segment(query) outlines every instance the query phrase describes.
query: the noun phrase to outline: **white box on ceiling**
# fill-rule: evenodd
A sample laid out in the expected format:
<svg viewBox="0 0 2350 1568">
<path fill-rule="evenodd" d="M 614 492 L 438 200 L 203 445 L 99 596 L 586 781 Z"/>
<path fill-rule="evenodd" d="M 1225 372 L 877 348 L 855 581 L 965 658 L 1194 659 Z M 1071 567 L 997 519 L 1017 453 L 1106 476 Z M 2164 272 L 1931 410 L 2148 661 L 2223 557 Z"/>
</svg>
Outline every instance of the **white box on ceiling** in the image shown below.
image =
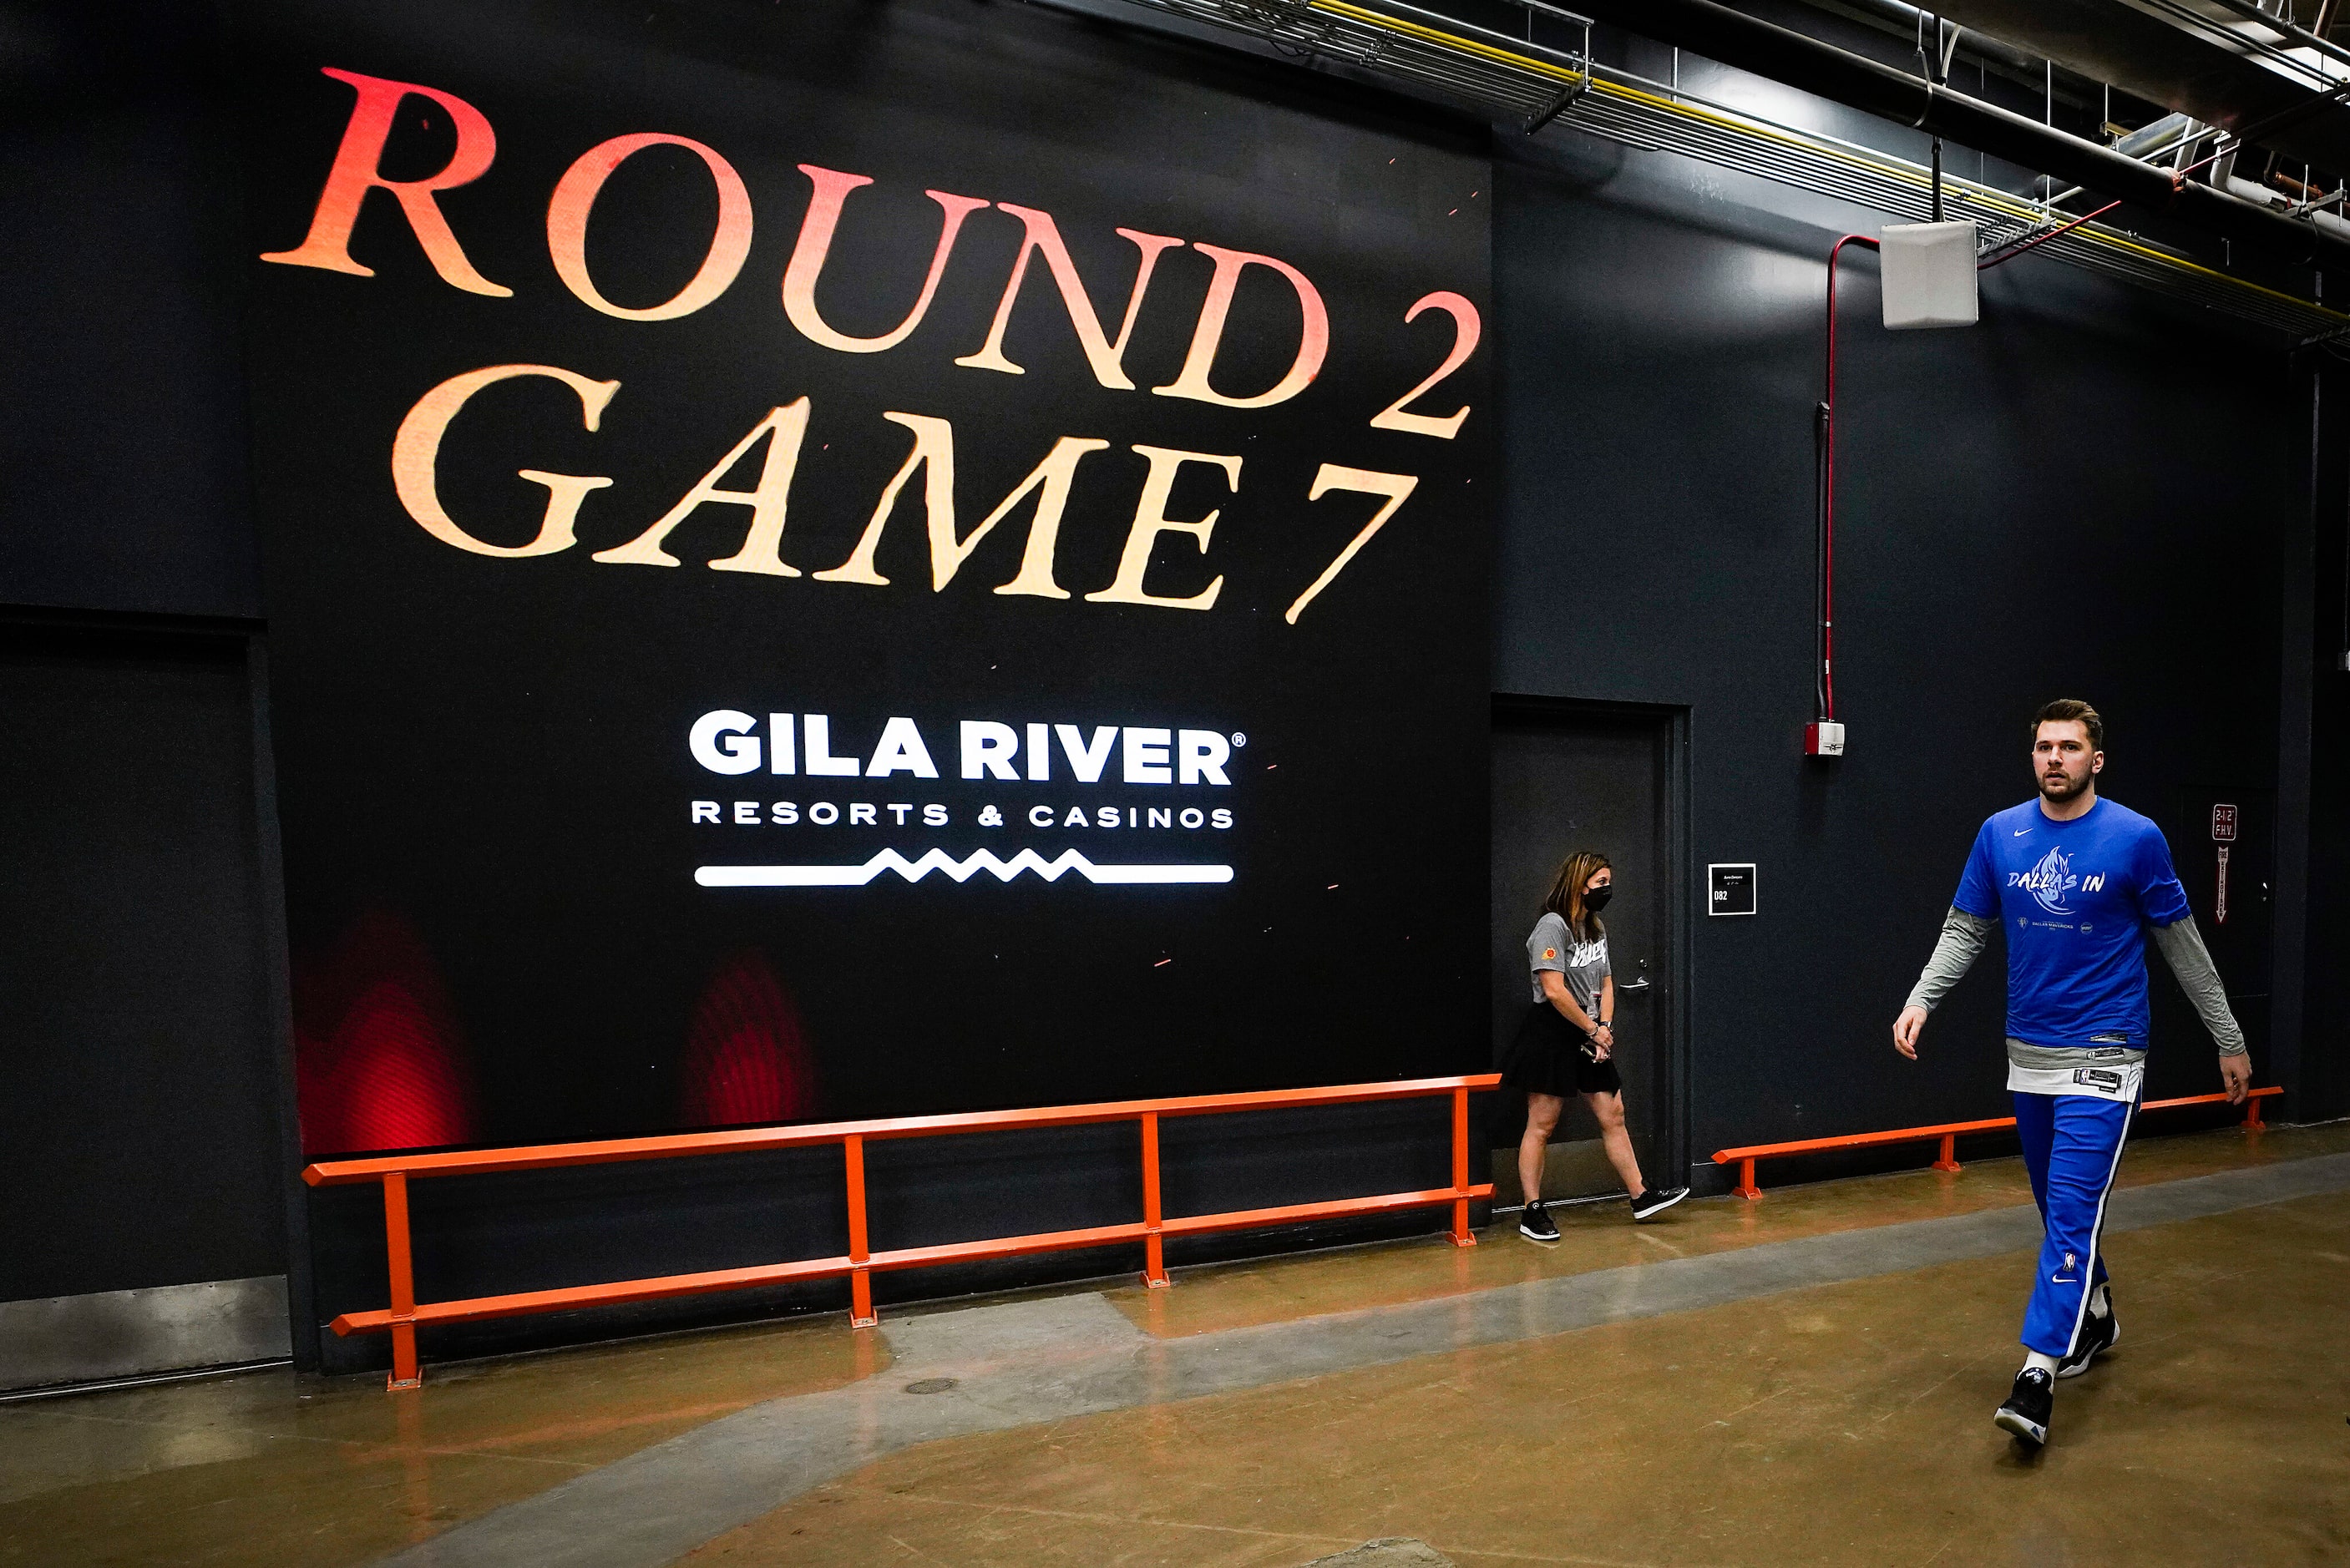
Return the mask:
<svg viewBox="0 0 2350 1568">
<path fill-rule="evenodd" d="M 1976 261 L 1978 239 L 1976 223 L 1970 221 L 1887 225 L 1880 230 L 1883 317 L 1887 328 L 1902 329 L 1970 326 L 1979 321 Z"/>
</svg>

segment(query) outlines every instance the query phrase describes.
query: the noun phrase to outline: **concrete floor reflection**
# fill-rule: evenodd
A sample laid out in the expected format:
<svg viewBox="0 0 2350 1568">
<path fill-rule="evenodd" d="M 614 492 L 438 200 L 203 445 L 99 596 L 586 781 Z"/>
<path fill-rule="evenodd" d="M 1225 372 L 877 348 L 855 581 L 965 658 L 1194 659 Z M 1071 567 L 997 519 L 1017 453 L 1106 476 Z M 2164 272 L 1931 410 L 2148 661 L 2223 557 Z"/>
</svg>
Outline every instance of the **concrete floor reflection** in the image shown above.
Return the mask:
<svg viewBox="0 0 2350 1568">
<path fill-rule="evenodd" d="M 927 1441 L 829 1480 L 701 1546 L 688 1560 L 790 1563 L 1300 1563 L 1379 1536 L 1419 1536 L 1458 1563 L 2295 1563 L 2350 1559 L 2350 1375 L 2337 1344 L 2350 1264 L 2350 1197 L 2335 1193 L 2149 1228 L 2111 1239 L 2126 1337 L 2112 1364 L 2063 1386 L 2055 1446 L 2025 1464 L 1987 1420 L 2016 1359 L 2017 1258 L 1978 1259 L 1221 1393 Z M 846 1387 L 885 1368 L 882 1339 L 829 1318 L 434 1370 L 421 1394 L 388 1396 L 374 1379 L 317 1380 L 276 1372 L 0 1408 L 0 1563 L 348 1565 L 371 1562 L 771 1400 Z M 1498 1223 L 1474 1251 L 1420 1241 L 1191 1272 L 1168 1293 L 1118 1286 L 1102 1293 L 1136 1330 L 1168 1341 L 1368 1307 L 1457 1299 L 1464 1314 L 1494 1288 L 2028 1202 L 2020 1164 L 2005 1161 L 1772 1191 L 1763 1202 L 1692 1201 L 1669 1226 L 1634 1229 L 1613 1205 L 1567 1215 L 1560 1245 L 1538 1249 Z M 2127 1155 L 2123 1180 L 2137 1186 L 2350 1149 L 2350 1127 L 2147 1139 Z"/>
<path fill-rule="evenodd" d="M 1243 1393 L 931 1445 L 889 1459 L 707 1545 L 690 1563 L 845 1563 L 1295 1564 L 1377 1536 L 1416 1536 L 1460 1564 L 2270 1564 L 2338 1562 L 2350 1555 L 2350 1375 L 2335 1347 L 2350 1270 L 2350 1197 L 2313 1199 L 2115 1238 L 2124 1345 L 2059 1394 L 2054 1444 L 2028 1459 L 1988 1419 L 2016 1365 L 2017 1259 L 1999 1257 Z"/>
</svg>

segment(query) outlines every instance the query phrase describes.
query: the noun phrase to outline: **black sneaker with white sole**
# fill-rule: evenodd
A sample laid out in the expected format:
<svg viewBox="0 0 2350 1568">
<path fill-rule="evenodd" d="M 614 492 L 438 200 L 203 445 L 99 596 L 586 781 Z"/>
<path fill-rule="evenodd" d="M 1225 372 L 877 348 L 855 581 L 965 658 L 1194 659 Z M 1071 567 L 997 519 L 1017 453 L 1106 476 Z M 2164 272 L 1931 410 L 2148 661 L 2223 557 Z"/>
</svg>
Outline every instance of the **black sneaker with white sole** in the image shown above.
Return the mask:
<svg viewBox="0 0 2350 1568">
<path fill-rule="evenodd" d="M 1647 1221 L 1682 1200 L 1690 1194 L 1687 1187 L 1664 1189 L 1647 1189 L 1631 1199 L 1632 1215 L 1636 1221 Z"/>
<path fill-rule="evenodd" d="M 2074 1377 L 2085 1372 L 2096 1356 L 2117 1344 L 2119 1335 L 2117 1319 L 2110 1311 L 2105 1315 L 2086 1314 L 2072 1352 L 2061 1359 L 2055 1375 L 2059 1379 Z"/>
<path fill-rule="evenodd" d="M 2046 1444 L 2053 1406 L 2053 1376 L 2046 1369 L 2029 1366 L 2018 1374 L 2010 1396 L 1995 1413 L 1994 1424 L 2033 1446 Z"/>
<path fill-rule="evenodd" d="M 1560 1232 L 1546 1212 L 1546 1204 L 1539 1199 L 1526 1205 L 1522 1214 L 1519 1229 L 1523 1238 L 1541 1242 L 1555 1242 L 1560 1241 Z"/>
</svg>

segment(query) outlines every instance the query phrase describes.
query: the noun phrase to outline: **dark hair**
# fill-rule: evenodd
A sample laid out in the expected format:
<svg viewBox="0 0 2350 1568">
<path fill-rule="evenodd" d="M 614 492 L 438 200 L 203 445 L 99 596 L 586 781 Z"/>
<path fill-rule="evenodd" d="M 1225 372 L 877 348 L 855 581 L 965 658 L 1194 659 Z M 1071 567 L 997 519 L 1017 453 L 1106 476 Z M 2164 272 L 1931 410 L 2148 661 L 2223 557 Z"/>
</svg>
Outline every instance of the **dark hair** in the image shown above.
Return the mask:
<svg viewBox="0 0 2350 1568">
<path fill-rule="evenodd" d="M 1602 870 L 1612 869 L 1607 857 L 1594 851 L 1577 851 L 1568 856 L 1559 867 L 1543 907 L 1546 913 L 1556 913 L 1566 922 L 1572 934 L 1581 940 L 1592 940 L 1604 934 L 1604 928 L 1597 916 L 1586 908 L 1584 892 L 1591 878 Z"/>
<path fill-rule="evenodd" d="M 2032 723 L 2031 735 L 2036 743 L 2039 727 L 2045 723 L 2077 722 L 2085 726 L 2092 751 L 2102 751 L 2104 747 L 2104 729 L 2101 716 L 2089 703 L 2076 699 L 2065 698 L 2047 702 L 2036 714 Z"/>
</svg>

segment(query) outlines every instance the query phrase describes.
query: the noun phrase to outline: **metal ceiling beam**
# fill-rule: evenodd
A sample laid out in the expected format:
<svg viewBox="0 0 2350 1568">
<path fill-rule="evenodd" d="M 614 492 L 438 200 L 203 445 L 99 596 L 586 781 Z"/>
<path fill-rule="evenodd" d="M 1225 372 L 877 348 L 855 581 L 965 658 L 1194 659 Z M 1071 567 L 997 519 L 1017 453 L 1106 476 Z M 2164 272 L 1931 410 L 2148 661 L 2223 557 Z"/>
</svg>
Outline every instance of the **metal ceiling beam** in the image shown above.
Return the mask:
<svg viewBox="0 0 2350 1568">
<path fill-rule="evenodd" d="M 1914 223 L 1932 214 L 1930 170 L 1884 151 L 1785 122 L 1588 57 L 1564 39 L 1542 44 L 1388 0 L 1374 7 L 1350 0 L 1026 0 L 1098 21 L 1116 20 L 1201 39 L 1237 35 L 1304 69 L 1322 69 L 1470 109 L 1480 116 L 1523 127 L 1545 120 L 1628 147 L 1703 161 Z M 2057 228 L 2046 205 L 1977 181 L 1945 173 L 1944 202 L 1950 215 L 1974 218 L 2002 244 L 2043 235 L 2033 254 L 2275 329 L 2297 340 L 2350 333 L 2350 316 L 2208 265 L 2121 226 L 2091 222 Z"/>
<path fill-rule="evenodd" d="M 2308 99 L 2350 71 L 2339 57 L 2277 31 L 2282 22 L 2254 23 L 2226 0 L 1937 0 L 1943 16 L 2050 58 L 2059 67 L 2210 123 L 2231 129 L 2259 121 Z M 2321 115 L 2263 135 L 2263 145 L 2324 167 L 2350 170 L 2350 117 Z"/>
<path fill-rule="evenodd" d="M 2295 263 L 2350 267 L 2350 242 L 2195 182 L 2175 182 L 2171 172 L 1863 57 L 1706 0 L 1575 0 L 1581 9 L 1606 20 L 1720 62 L 1986 153 Z"/>
<path fill-rule="evenodd" d="M 2043 55 L 2022 49 L 1982 31 L 1960 26 L 1953 17 L 1946 16 L 1950 31 L 1959 35 L 1957 57 L 2037 92 L 2043 87 Z M 1911 41 L 1920 33 L 1920 14 L 1934 15 L 1934 5 L 1918 6 L 1902 0 L 1801 0 L 1811 8 L 1858 23 L 1887 37 Z M 2094 100 L 2094 88 L 2087 98 L 2080 97 L 2080 83 L 2069 77 L 2055 85 L 2058 101 L 2069 103 Z"/>
<path fill-rule="evenodd" d="M 2215 4 L 2278 37 L 2312 49 L 2340 63 L 2350 64 L 2350 54 L 2325 38 L 2280 16 L 2272 16 L 2252 0 L 2211 0 Z"/>
</svg>

